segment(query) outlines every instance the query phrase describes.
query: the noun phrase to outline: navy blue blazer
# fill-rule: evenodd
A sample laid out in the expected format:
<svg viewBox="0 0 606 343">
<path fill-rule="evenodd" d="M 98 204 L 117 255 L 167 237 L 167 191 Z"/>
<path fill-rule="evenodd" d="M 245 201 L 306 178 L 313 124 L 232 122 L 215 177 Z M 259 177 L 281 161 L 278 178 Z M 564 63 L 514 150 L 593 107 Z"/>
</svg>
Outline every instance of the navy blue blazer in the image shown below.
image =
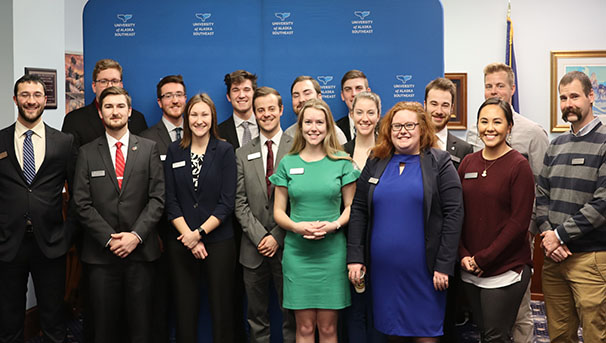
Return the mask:
<svg viewBox="0 0 606 343">
<path fill-rule="evenodd" d="M 424 195 L 425 245 L 427 265 L 431 275 L 436 271 L 447 274 L 453 275 L 464 214 L 461 183 L 456 170 L 451 161 L 450 154 L 434 148 L 421 152 L 421 165 Z M 369 260 L 372 255 L 369 251 L 373 219 L 373 197 L 374 191 L 391 157 L 383 159 L 369 158 L 357 182 L 357 186 L 351 210 L 347 251 L 347 263 L 361 263 L 369 266 Z M 400 218 L 404 223 L 407 218 Z"/>
<path fill-rule="evenodd" d="M 192 168 L 190 155 L 191 151 L 189 147 L 184 149 L 179 146 L 179 141 L 173 142 L 169 147 L 164 165 L 166 188 L 166 213 L 169 221 L 182 216 L 191 230 L 199 228 L 212 214 L 221 221 L 220 225 L 207 236 L 206 242 L 215 242 L 225 240 L 233 237 L 233 215 L 235 204 L 237 169 L 233 146 L 226 142 L 211 137 L 203 161 L 198 182 L 198 191 L 194 190 L 192 174 Z M 176 229 L 174 234 L 178 235 Z"/>
</svg>

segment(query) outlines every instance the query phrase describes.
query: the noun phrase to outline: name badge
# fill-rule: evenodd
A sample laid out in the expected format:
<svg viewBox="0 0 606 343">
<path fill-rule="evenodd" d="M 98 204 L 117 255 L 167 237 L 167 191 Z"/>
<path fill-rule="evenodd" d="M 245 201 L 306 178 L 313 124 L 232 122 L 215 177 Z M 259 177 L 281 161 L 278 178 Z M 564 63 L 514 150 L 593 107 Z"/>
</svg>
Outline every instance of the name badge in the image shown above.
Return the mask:
<svg viewBox="0 0 606 343">
<path fill-rule="evenodd" d="M 379 179 L 374 177 L 370 177 L 368 180 L 369 183 L 377 185 L 375 184 L 378 184 L 379 180 Z"/>
<path fill-rule="evenodd" d="M 175 162 L 172 164 L 172 168 L 174 169 L 178 168 L 183 167 L 186 165 L 185 161 L 178 161 L 180 162 Z"/>
<path fill-rule="evenodd" d="M 8 152 L 4 151 L 0 153 L 0 159 L 2 159 L 6 158 L 8 154 L 6 153 Z"/>
<path fill-rule="evenodd" d="M 105 170 L 95 170 L 97 171 L 92 171 L 91 173 L 91 177 L 104 177 L 105 175 Z"/>
<path fill-rule="evenodd" d="M 478 177 L 478 172 L 468 172 L 470 173 L 465 173 L 464 175 L 464 179 L 477 179 Z"/>
<path fill-rule="evenodd" d="M 256 159 L 261 157 L 261 153 L 259 152 L 255 152 L 257 153 L 254 153 L 247 155 L 247 159 L 250 161 L 251 160 Z"/>
<path fill-rule="evenodd" d="M 573 160 L 572 158 L 571 164 L 574 165 L 583 165 L 584 163 L 584 158 L 574 158 Z"/>
<path fill-rule="evenodd" d="M 161 161 L 165 161 L 166 159 L 166 155 L 160 155 L 160 159 Z"/>
<path fill-rule="evenodd" d="M 459 157 L 454 155 L 450 155 L 452 161 L 459 163 L 461 162 L 461 158 Z"/>
<path fill-rule="evenodd" d="M 304 168 L 291 168 L 290 170 L 290 174 L 293 175 L 300 175 L 304 174 Z"/>
</svg>

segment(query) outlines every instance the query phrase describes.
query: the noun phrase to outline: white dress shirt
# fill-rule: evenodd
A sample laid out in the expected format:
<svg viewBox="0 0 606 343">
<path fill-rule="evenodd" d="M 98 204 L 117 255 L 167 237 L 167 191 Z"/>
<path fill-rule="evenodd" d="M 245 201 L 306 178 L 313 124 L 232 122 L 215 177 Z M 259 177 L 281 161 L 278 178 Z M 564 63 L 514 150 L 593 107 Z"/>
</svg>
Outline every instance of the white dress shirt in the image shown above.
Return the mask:
<svg viewBox="0 0 606 343">
<path fill-rule="evenodd" d="M 45 155 L 45 128 L 44 123 L 42 120 L 31 129 L 34 133 L 31 137 L 33 146 L 35 167 L 37 173 L 43 162 Z M 23 170 L 23 145 L 26 135 L 25 133 L 30 129 L 26 127 L 20 122 L 16 120 L 15 126 L 14 143 L 15 151 L 18 162 Z"/>
<path fill-rule="evenodd" d="M 176 126 L 165 118 L 163 115 L 161 119 L 165 126 L 167 130 L 170 137 L 171 141 L 172 142 L 176 141 L 177 138 L 175 129 L 180 127 L 183 131 L 183 122 L 180 126 Z M 182 130 L 181 133 L 181 137 L 183 137 L 183 132 Z"/>
<path fill-rule="evenodd" d="M 122 151 L 124 157 L 124 161 L 126 165 L 128 151 L 129 137 L 129 131 L 125 131 L 127 132 L 118 140 L 108 134 L 107 132 L 105 133 L 108 143 L 113 166 L 114 166 L 115 169 L 116 160 L 115 162 L 115 156 L 117 148 L 115 144 L 119 141 L 122 143 L 121 151 Z"/>
<path fill-rule="evenodd" d="M 438 132 L 436 132 L 436 136 L 438 139 L 438 144 L 441 150 L 442 150 L 446 151 L 447 147 L 447 144 L 448 130 L 446 126 L 443 129 Z"/>
<path fill-rule="evenodd" d="M 244 127 L 240 125 L 245 121 L 239 117 L 234 113 L 233 115 L 234 123 L 236 130 L 239 145 L 242 146 L 242 140 L 244 131 Z M 247 121 L 250 125 L 248 127 L 251 133 L 251 140 L 259 136 L 259 131 L 254 115 L 251 115 Z"/>
</svg>

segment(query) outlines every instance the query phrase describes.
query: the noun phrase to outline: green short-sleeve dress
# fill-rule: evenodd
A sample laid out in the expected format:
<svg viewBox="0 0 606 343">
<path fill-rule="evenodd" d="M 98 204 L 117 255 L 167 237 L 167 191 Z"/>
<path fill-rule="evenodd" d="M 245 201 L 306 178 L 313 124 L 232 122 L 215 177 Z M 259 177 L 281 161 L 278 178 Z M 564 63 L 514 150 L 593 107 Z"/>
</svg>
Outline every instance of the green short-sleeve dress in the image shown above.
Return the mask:
<svg viewBox="0 0 606 343">
<path fill-rule="evenodd" d="M 320 240 L 309 240 L 288 230 L 285 238 L 282 263 L 283 267 L 283 307 L 294 310 L 314 308 L 327 309 L 341 309 L 351 305 L 346 264 L 346 239 L 341 229 Z M 327 157 L 319 161 L 307 162 L 301 159 L 299 154 L 285 156 L 281 161 L 276 171 L 269 179 L 274 185 L 287 187 L 290 206 L 290 217 L 294 222 L 309 221 L 333 221 L 339 219 L 342 199 L 341 187 L 355 181 L 359 176 L 359 171 L 355 170 L 350 160 L 333 160 Z"/>
</svg>

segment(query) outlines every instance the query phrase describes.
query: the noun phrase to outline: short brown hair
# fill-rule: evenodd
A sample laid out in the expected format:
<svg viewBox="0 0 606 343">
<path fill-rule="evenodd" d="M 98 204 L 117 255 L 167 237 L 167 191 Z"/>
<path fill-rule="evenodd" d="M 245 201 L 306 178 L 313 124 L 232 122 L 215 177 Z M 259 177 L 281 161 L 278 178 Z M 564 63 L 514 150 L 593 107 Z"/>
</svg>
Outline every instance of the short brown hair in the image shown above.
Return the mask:
<svg viewBox="0 0 606 343">
<path fill-rule="evenodd" d="M 112 86 L 105 89 L 104 89 L 99 97 L 99 106 L 102 107 L 104 99 L 108 96 L 115 95 L 123 95 L 125 96 L 128 107 L 128 108 L 132 108 L 132 100 L 128 92 L 123 88 L 119 87 Z"/>
<path fill-rule="evenodd" d="M 254 92 L 253 99 L 253 111 L 256 111 L 255 100 L 260 97 L 271 95 L 275 95 L 277 98 L 279 107 L 282 108 L 283 104 L 282 102 L 282 98 L 278 91 L 273 88 L 265 86 L 259 88 Z"/>
<path fill-rule="evenodd" d="M 487 75 L 502 71 L 506 72 L 506 73 L 508 77 L 508 82 L 510 87 L 514 87 L 513 86 L 515 82 L 515 76 L 513 72 L 512 68 L 505 64 L 499 62 L 495 62 L 490 64 L 485 67 L 483 71 L 485 79 Z"/>
<path fill-rule="evenodd" d="M 588 96 L 592 89 L 591 81 L 588 76 L 584 73 L 579 71 L 572 71 L 565 74 L 562 78 L 559 83 L 558 89 L 563 85 L 567 85 L 573 82 L 574 80 L 578 80 L 581 84 L 583 88 L 583 92 L 585 93 L 585 96 Z"/>
<path fill-rule="evenodd" d="M 191 130 L 189 126 L 189 117 L 191 110 L 193 106 L 201 102 L 202 102 L 208 105 L 211 111 L 212 122 L 211 124 L 210 135 L 215 138 L 220 139 L 218 134 L 217 115 L 216 108 L 213 101 L 208 94 L 204 93 L 199 93 L 190 98 L 186 105 L 185 110 L 183 115 L 184 119 L 183 128 L 183 136 L 181 141 L 179 145 L 182 149 L 186 149 L 191 145 L 192 141 L 192 134 Z"/>
<path fill-rule="evenodd" d="M 39 75 L 33 74 L 28 74 L 24 75 L 15 82 L 14 89 L 14 96 L 16 97 L 18 92 L 18 88 L 20 84 L 25 83 L 37 83 L 41 85 L 43 89 L 43 92 L 46 93 L 45 86 L 44 82 L 43 81 Z"/>
<path fill-rule="evenodd" d="M 362 71 L 358 70 L 351 70 L 347 72 L 346 72 L 342 78 L 341 81 L 341 90 L 343 90 L 344 84 L 347 81 L 353 79 L 361 78 L 365 80 L 365 85 L 367 89 L 368 87 L 368 80 L 366 76 Z"/>
<path fill-rule="evenodd" d="M 182 85 L 184 90 L 184 92 L 186 92 L 186 88 L 182 75 L 169 75 L 164 77 L 163 77 L 157 85 L 157 98 L 160 99 L 162 95 L 161 90 L 161 88 L 165 85 L 169 83 L 177 83 Z"/>
<path fill-rule="evenodd" d="M 310 76 L 305 75 L 301 75 L 296 78 L 291 85 L 290 93 L 292 94 L 294 86 L 297 83 L 308 80 L 312 82 L 313 87 L 317 94 L 321 94 L 321 88 L 317 80 Z"/>
<path fill-rule="evenodd" d="M 93 70 L 93 82 L 96 82 L 98 74 L 102 71 L 108 69 L 116 69 L 118 70 L 120 74 L 120 78 L 122 78 L 123 72 L 123 70 L 120 64 L 116 61 L 112 59 L 102 59 L 98 61 L 97 61 Z"/>
<path fill-rule="evenodd" d="M 371 151 L 371 156 L 381 159 L 387 158 L 393 155 L 395 149 L 391 137 L 391 125 L 394 117 L 397 112 L 405 110 L 408 110 L 416 113 L 420 131 L 420 152 L 435 146 L 436 142 L 435 130 L 433 126 L 430 122 L 422 105 L 417 102 L 399 102 L 394 105 L 381 120 L 377 142 L 377 144 Z"/>
<path fill-rule="evenodd" d="M 427 85 L 425 89 L 425 96 L 424 100 L 427 101 L 428 94 L 430 90 L 435 89 L 445 91 L 449 91 L 451 95 L 451 105 L 453 105 L 456 97 L 456 87 L 454 83 L 450 80 L 446 78 L 436 78 Z"/>
<path fill-rule="evenodd" d="M 244 70 L 237 70 L 233 72 L 225 75 L 224 80 L 227 89 L 226 93 L 229 94 L 232 84 L 240 84 L 246 80 L 250 80 L 252 85 L 253 91 L 257 90 L 257 77 L 256 75 Z"/>
</svg>

